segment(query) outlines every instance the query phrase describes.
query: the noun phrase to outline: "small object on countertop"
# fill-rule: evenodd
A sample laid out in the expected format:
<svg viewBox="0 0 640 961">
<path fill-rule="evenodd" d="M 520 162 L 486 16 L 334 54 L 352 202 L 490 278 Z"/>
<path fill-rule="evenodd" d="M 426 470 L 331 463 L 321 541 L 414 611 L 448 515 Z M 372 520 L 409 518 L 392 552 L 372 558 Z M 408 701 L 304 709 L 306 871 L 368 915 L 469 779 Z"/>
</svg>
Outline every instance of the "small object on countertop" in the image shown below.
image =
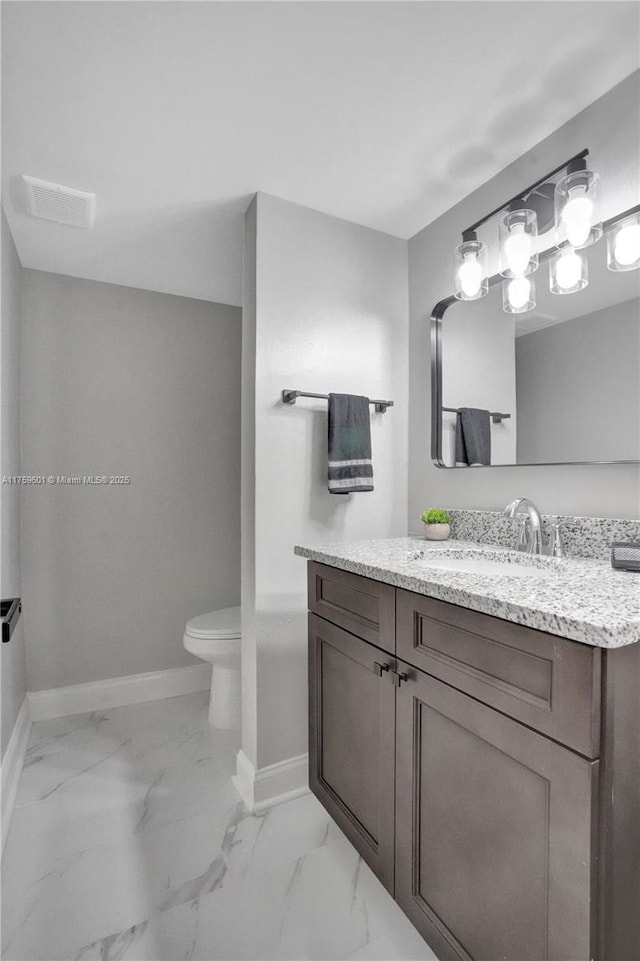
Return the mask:
<svg viewBox="0 0 640 961">
<path fill-rule="evenodd" d="M 612 544 L 611 557 L 612 568 L 635 572 L 640 572 L 640 542 L 615 542 Z"/>
<path fill-rule="evenodd" d="M 432 508 L 424 511 L 420 517 L 424 525 L 425 538 L 431 540 L 445 540 L 449 537 L 450 531 L 450 516 L 447 511 L 437 508 Z"/>
<path fill-rule="evenodd" d="M 373 490 L 373 472 L 371 458 L 371 445 L 369 403 L 368 396 L 329 393 L 328 416 L 328 491 L 333 494 L 344 494 Z"/>
<path fill-rule="evenodd" d="M 490 412 L 483 409 L 462 407 L 457 410 L 455 437 L 455 466 L 487 466 L 491 464 L 491 445 Z"/>
<path fill-rule="evenodd" d="M 552 523 L 551 533 L 549 541 L 549 554 L 554 557 L 566 557 L 566 549 L 560 523 Z"/>
</svg>

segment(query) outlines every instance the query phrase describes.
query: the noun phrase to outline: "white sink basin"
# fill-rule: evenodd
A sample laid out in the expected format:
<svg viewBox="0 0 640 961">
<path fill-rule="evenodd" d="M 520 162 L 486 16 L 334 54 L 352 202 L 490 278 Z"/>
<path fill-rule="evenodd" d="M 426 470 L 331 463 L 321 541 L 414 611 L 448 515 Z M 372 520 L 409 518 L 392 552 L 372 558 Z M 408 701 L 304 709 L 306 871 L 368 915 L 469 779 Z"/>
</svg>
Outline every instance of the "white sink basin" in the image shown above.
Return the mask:
<svg viewBox="0 0 640 961">
<path fill-rule="evenodd" d="M 542 578 L 553 577 L 560 567 L 556 558 L 529 555 L 518 552 L 493 550 L 480 548 L 438 549 L 427 549 L 421 557 L 410 558 L 411 564 L 421 568 L 455 571 L 484 576 L 493 576 L 527 578 Z"/>
</svg>

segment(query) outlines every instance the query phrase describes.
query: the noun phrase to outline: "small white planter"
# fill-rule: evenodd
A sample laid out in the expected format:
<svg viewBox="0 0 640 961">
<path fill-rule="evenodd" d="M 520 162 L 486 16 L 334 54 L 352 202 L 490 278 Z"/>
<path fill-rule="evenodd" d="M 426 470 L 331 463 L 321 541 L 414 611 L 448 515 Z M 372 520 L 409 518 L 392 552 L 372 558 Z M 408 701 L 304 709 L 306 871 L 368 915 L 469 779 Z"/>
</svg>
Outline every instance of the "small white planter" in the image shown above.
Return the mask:
<svg viewBox="0 0 640 961">
<path fill-rule="evenodd" d="M 445 540 L 449 537 L 450 531 L 450 525 L 446 523 L 430 524 L 424 523 L 425 538 L 431 540 Z"/>
</svg>

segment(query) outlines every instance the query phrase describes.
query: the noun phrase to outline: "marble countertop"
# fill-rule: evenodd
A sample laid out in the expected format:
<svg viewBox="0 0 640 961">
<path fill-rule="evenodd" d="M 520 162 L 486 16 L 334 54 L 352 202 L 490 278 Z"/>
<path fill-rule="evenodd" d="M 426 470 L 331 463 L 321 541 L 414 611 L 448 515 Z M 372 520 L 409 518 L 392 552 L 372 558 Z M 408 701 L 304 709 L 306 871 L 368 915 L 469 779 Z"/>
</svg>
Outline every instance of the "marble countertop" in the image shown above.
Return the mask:
<svg viewBox="0 0 640 961">
<path fill-rule="evenodd" d="M 616 648 L 640 641 L 640 574 L 612 569 L 609 561 L 589 558 L 532 558 L 503 547 L 456 540 L 434 542 L 418 537 L 295 546 L 295 554 L 308 559 L 533 628 L 602 648 Z M 453 552 L 474 548 L 474 557 L 496 560 L 496 554 L 506 573 L 488 574 L 421 566 L 421 559 L 435 558 L 434 551 Z M 533 562 L 532 576 L 515 576 L 514 568 Z M 536 574 L 536 567 L 547 572 L 544 577 Z"/>
</svg>

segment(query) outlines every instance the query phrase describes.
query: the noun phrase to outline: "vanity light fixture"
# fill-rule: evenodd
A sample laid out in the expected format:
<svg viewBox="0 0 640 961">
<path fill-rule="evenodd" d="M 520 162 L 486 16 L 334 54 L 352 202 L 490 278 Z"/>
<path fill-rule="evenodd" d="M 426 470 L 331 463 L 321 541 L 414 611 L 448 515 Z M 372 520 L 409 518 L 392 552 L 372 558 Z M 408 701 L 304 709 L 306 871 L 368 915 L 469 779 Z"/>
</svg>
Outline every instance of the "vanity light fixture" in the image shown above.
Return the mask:
<svg viewBox="0 0 640 961">
<path fill-rule="evenodd" d="M 455 250 L 455 298 L 461 300 L 477 300 L 485 296 L 491 286 L 501 283 L 503 291 L 503 310 L 508 313 L 522 313 L 534 309 L 536 304 L 534 274 L 540 263 L 549 260 L 549 280 L 551 293 L 562 295 L 585 289 L 589 282 L 587 257 L 581 250 L 597 242 L 605 232 L 607 240 L 607 264 L 611 271 L 625 271 L 640 268 L 640 205 L 631 208 L 602 223 L 598 214 L 597 195 L 599 175 L 587 169 L 588 149 L 584 149 L 464 230 L 461 243 Z M 486 244 L 478 239 L 478 229 L 499 214 L 500 273 L 488 277 L 489 252 Z M 549 242 L 539 243 L 539 235 L 543 237 L 549 232 Z M 554 177 L 564 174 L 556 183 Z"/>
<path fill-rule="evenodd" d="M 549 265 L 549 281 L 551 293 L 562 295 L 576 292 L 588 286 L 588 258 L 568 245 L 552 256 Z"/>
<path fill-rule="evenodd" d="M 504 281 L 502 286 L 503 290 L 503 310 L 508 313 L 518 314 L 527 312 L 535 308 L 536 304 L 535 295 L 535 282 L 533 276 L 526 276 L 522 277 L 516 277 Z"/>
<path fill-rule="evenodd" d="M 537 216 L 535 211 L 527 208 L 524 200 L 516 200 L 511 203 L 507 212 L 500 217 L 499 226 L 501 275 L 506 278 L 518 278 L 526 276 L 536 271 L 538 267 L 537 239 L 538 237 Z"/>
<path fill-rule="evenodd" d="M 539 263 L 538 244 L 538 232 L 546 233 L 554 225 L 554 176 L 568 169 L 571 164 L 582 161 L 588 153 L 586 149 L 544 175 L 524 190 L 484 216 L 462 232 L 462 243 L 455 249 L 455 298 L 461 300 L 478 300 L 487 294 L 490 286 L 499 278 L 489 278 L 488 264 L 489 260 L 487 244 L 478 239 L 477 229 L 497 215 L 501 215 L 499 223 L 500 245 L 500 275 L 506 279 L 503 285 L 503 308 L 510 313 L 531 310 L 535 305 L 535 286 L 533 282 L 510 284 L 515 280 L 524 280 L 536 271 Z"/>
<path fill-rule="evenodd" d="M 588 170 L 584 156 L 574 159 L 567 164 L 567 175 L 556 183 L 554 203 L 555 209 L 556 243 L 558 247 L 566 243 L 575 248 L 582 248 L 597 242 L 602 235 L 603 229 L 597 215 L 597 195 L 599 180 L 598 174 Z"/>
<path fill-rule="evenodd" d="M 488 252 L 486 244 L 478 240 L 476 231 L 464 231 L 463 236 L 463 242 L 455 249 L 455 298 L 462 300 L 476 300 L 485 296 L 488 292 Z"/>
<path fill-rule="evenodd" d="M 607 252 L 607 265 L 609 269 L 616 272 L 640 268 L 640 207 L 633 209 L 630 215 L 621 220 L 606 232 Z"/>
</svg>

